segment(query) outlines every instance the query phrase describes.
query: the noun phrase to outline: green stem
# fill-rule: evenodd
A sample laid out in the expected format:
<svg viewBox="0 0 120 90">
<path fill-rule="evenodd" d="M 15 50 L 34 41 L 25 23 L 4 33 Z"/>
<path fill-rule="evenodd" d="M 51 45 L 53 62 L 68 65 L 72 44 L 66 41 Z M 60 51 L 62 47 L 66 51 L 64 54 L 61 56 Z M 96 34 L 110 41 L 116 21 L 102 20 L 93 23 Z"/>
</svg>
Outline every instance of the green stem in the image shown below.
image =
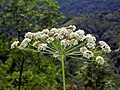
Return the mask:
<svg viewBox="0 0 120 90">
<path fill-rule="evenodd" d="M 64 65 L 64 56 L 63 54 L 61 58 L 62 66 L 62 72 L 63 84 L 63 90 L 66 90 L 65 77 L 65 72 L 64 68 L 65 70 Z"/>
</svg>

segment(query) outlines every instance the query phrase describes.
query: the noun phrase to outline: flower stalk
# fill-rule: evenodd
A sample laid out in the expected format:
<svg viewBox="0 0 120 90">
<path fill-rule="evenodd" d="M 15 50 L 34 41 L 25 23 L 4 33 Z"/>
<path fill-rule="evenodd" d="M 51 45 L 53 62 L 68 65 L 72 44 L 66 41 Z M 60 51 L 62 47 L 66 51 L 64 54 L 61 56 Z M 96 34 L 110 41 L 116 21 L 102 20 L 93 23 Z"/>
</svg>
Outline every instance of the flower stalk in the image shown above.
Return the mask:
<svg viewBox="0 0 120 90">
<path fill-rule="evenodd" d="M 65 56 L 63 55 L 61 55 L 62 68 L 62 72 L 63 84 L 63 90 L 66 90 L 65 77 L 65 73 L 64 60 Z"/>
</svg>

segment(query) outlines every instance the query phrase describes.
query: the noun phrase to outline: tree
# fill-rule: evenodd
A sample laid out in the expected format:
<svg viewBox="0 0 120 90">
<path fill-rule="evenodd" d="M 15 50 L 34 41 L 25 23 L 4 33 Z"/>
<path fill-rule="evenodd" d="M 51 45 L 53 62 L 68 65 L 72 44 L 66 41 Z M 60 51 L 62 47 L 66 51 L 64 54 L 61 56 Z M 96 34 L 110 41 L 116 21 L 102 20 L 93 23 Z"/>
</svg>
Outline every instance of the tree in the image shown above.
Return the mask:
<svg viewBox="0 0 120 90">
<path fill-rule="evenodd" d="M 24 0 L 9 0 L 9 3 L 3 8 L 5 8 L 1 13 L 0 11 L 1 16 L 0 21 L 0 26 L 1 30 L 5 32 L 6 30 L 8 35 L 8 32 L 11 32 L 9 33 L 12 37 L 17 32 L 18 34 L 18 38 L 20 34 L 21 37 L 21 33 L 26 30 L 29 31 L 29 30 L 33 30 L 37 31 L 44 28 L 45 30 L 45 28 L 57 26 L 59 22 L 64 16 L 62 16 L 59 12 L 59 7 L 56 0 L 26 0 L 28 1 Z M 5 3 L 1 4 L 4 5 L 4 4 Z"/>
<path fill-rule="evenodd" d="M 25 86 L 28 81 L 31 85 L 31 83 L 35 83 L 33 86 L 34 88 L 36 84 L 37 83 L 41 84 L 39 85 L 38 86 L 42 88 L 41 85 L 47 78 L 44 78 L 44 75 L 43 71 L 37 74 L 39 66 L 43 66 L 40 68 L 48 68 L 45 66 L 41 64 L 43 63 L 35 65 L 34 62 L 33 62 L 29 59 L 32 58 L 37 61 L 35 62 L 39 62 L 43 59 L 41 55 L 41 57 L 36 53 L 32 53 L 32 55 L 30 53 L 26 54 L 26 52 L 20 52 L 19 50 L 15 50 L 11 51 L 10 49 L 10 45 L 13 37 L 14 37 L 14 40 L 21 40 L 23 37 L 24 32 L 29 31 L 36 31 L 47 28 L 51 27 L 58 26 L 60 20 L 65 17 L 63 15 L 59 13 L 59 7 L 56 0 L 2 0 L 2 4 L 1 2 L 0 5 L 1 7 L 2 5 L 3 9 L 0 13 L 0 33 L 2 34 L 0 42 L 2 43 L 0 47 L 0 54 L 1 52 L 0 58 L 2 62 L 0 63 L 0 67 L 1 71 L 5 71 L 5 73 L 3 75 L 1 72 L 1 78 L 3 78 L 0 83 L 2 83 L 0 87 L 0 89 L 16 89 L 18 88 L 20 90 L 20 87 L 24 85 L 23 89 L 30 87 L 30 85 L 29 85 L 25 87 Z M 30 79 L 26 76 L 29 75 L 30 75 L 34 72 L 33 76 L 40 76 L 38 75 L 42 73 L 43 73 L 43 76 L 39 77 L 41 80 L 43 77 L 43 81 L 41 82 L 37 81 L 35 82 L 36 79 L 35 78 L 31 79 L 33 80 L 33 82 L 29 82 Z M 54 80 L 49 80 L 47 85 L 49 85 L 50 86 L 45 88 L 49 88 L 51 85 L 52 83 L 50 82 L 55 80 L 53 79 Z M 51 57 L 50 59 L 52 64 L 55 65 L 54 60 L 53 61 Z M 24 74 L 27 72 L 25 71 L 30 71 L 30 74 Z M 48 66 L 52 69 L 53 69 L 51 65 L 48 64 Z M 30 66 L 30 67 L 34 67 L 32 69 L 26 68 Z M 6 45 L 6 47 L 4 50 L 4 45 Z M 32 65 L 28 64 L 30 61 Z M 26 77 L 26 80 L 22 78 L 24 77 Z M 36 72 L 33 71 L 37 68 Z M 49 71 L 49 73 L 54 73 L 50 71 Z M 9 82 L 10 83 L 5 83 L 5 82 Z M 35 57 L 31 57 L 33 56 L 37 56 Z M 23 73 L 23 77 L 22 77 L 22 73 Z M 55 70 L 54 68 L 53 72 Z M 17 54 L 20 53 L 19 55 Z M 19 73 L 20 70 L 20 75 Z M 3 37 L 4 35 L 4 39 Z"/>
</svg>

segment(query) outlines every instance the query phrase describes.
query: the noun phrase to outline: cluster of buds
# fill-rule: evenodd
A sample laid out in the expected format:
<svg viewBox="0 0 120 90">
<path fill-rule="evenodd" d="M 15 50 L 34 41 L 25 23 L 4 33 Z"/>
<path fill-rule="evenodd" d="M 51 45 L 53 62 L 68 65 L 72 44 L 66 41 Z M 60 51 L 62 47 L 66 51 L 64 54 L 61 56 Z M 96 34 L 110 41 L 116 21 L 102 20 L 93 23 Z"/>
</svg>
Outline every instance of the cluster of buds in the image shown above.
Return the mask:
<svg viewBox="0 0 120 90">
<path fill-rule="evenodd" d="M 19 48 L 22 49 L 29 47 L 27 46 L 29 45 L 35 48 L 31 48 L 34 49 L 38 51 L 39 52 L 48 52 L 48 53 L 53 55 L 53 57 L 59 58 L 61 54 L 65 54 L 65 56 L 72 56 L 77 55 L 75 56 L 81 55 L 85 58 L 89 59 L 95 56 L 94 55 L 93 49 L 94 50 L 96 46 L 96 38 L 91 34 L 85 34 L 85 31 L 80 29 L 76 30 L 76 27 L 73 25 L 71 25 L 67 27 L 57 28 L 52 28 L 51 30 L 45 29 L 41 31 L 39 31 L 35 33 L 29 32 L 25 34 L 24 39 L 19 46 L 18 45 L 19 43 L 19 41 L 15 41 L 11 46 L 11 50 L 12 49 L 18 46 Z M 110 48 L 104 41 L 100 41 L 99 44 L 100 47 L 103 52 L 108 53 L 112 50 Z M 98 61 L 98 63 L 103 64 L 99 61 L 102 60 L 103 62 L 104 58 L 103 60 L 100 56 L 96 56 L 96 61 Z"/>
</svg>

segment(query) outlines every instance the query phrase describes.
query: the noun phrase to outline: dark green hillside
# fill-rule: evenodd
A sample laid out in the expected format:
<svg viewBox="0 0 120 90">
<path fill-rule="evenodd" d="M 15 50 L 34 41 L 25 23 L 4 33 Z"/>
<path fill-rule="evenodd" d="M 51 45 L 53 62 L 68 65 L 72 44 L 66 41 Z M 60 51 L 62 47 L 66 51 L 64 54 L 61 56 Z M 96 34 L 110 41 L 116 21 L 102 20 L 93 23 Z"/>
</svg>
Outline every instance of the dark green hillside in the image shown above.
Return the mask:
<svg viewBox="0 0 120 90">
<path fill-rule="evenodd" d="M 120 0 L 58 0 L 59 4 L 61 7 L 61 11 L 66 14 L 74 14 L 89 13 L 93 13 L 101 11 L 110 12 L 117 11 L 120 7 Z"/>
<path fill-rule="evenodd" d="M 118 48 L 120 39 L 119 36 L 120 38 L 120 11 L 117 11 L 113 13 L 100 12 L 100 13 L 82 15 L 73 16 L 67 17 L 70 19 L 67 19 L 63 25 L 64 26 L 71 25 L 69 24 L 74 24 L 79 28 L 84 29 L 82 30 L 86 30 L 87 33 L 92 33 L 98 35 L 98 38 L 101 39 L 105 40 L 106 41 L 110 44 L 111 44 L 111 45 L 113 49 Z"/>
</svg>

